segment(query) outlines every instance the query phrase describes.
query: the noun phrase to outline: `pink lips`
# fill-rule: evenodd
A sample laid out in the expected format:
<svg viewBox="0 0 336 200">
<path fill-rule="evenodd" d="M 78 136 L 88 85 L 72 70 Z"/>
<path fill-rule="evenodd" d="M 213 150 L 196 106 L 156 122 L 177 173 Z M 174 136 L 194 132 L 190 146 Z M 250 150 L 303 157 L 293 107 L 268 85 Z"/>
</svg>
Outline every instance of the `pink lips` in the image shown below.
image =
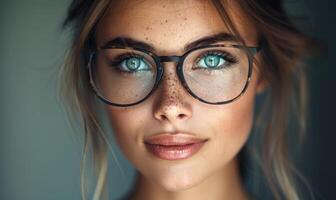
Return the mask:
<svg viewBox="0 0 336 200">
<path fill-rule="evenodd" d="M 148 150 L 154 155 L 162 159 L 169 160 L 173 160 L 184 159 L 189 157 L 193 155 L 203 146 L 207 139 L 197 138 L 189 134 L 181 133 L 172 134 L 170 133 L 164 133 L 157 135 L 151 136 L 145 139 L 145 143 Z"/>
</svg>

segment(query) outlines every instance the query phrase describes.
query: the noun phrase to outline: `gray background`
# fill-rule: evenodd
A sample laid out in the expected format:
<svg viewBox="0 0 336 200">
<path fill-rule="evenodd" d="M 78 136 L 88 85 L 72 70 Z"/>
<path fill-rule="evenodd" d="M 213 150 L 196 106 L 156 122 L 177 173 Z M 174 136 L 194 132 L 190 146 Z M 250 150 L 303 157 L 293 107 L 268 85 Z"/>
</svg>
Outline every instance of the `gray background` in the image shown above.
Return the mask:
<svg viewBox="0 0 336 200">
<path fill-rule="evenodd" d="M 61 31 L 61 24 L 70 0 L 14 0 L 8 1 L 0 0 L 0 85 L 1 89 L 0 104 L 0 199 L 5 200 L 80 199 L 79 174 L 79 168 L 82 140 L 75 131 L 71 129 L 64 112 L 56 96 L 56 83 L 59 67 L 62 63 L 65 50 L 69 43 L 69 34 Z M 311 11 L 309 20 L 314 26 L 309 33 L 325 40 L 329 44 L 329 51 L 319 59 L 310 60 L 309 72 L 311 89 L 311 111 L 308 136 L 306 140 L 306 146 L 302 151 L 304 158 L 298 161 L 303 172 L 311 182 L 318 199 L 335 200 L 334 185 L 336 164 L 334 152 L 336 133 L 333 124 L 335 120 L 335 72 L 335 24 L 335 15 L 331 16 L 330 7 L 336 7 L 325 0 L 310 0 L 305 2 L 305 8 Z M 110 191 L 112 199 L 126 191 L 134 176 L 132 168 L 116 148 L 122 166 L 125 170 L 128 178 L 121 184 L 120 173 L 113 162 L 110 163 L 112 173 L 110 175 L 111 182 Z"/>
<path fill-rule="evenodd" d="M 1 126 L 0 131 L 1 135 L 0 142 L 0 200 L 57 200 L 80 199 L 80 190 L 79 181 L 82 138 L 78 137 L 81 130 L 72 130 L 56 93 L 56 84 L 59 68 L 62 63 L 66 48 L 69 44 L 70 34 L 61 30 L 61 24 L 70 0 L 32 0 L 26 1 L 14 0 L 1 2 L 0 7 L 0 45 L 0 74 L 1 78 L 0 119 Z M 132 176 L 128 176 L 128 182 L 120 182 L 121 178 L 115 164 L 111 162 L 111 179 L 118 180 L 111 185 L 111 198 L 119 195 L 127 188 Z M 130 170 L 126 163 L 120 158 L 124 168 Z"/>
</svg>

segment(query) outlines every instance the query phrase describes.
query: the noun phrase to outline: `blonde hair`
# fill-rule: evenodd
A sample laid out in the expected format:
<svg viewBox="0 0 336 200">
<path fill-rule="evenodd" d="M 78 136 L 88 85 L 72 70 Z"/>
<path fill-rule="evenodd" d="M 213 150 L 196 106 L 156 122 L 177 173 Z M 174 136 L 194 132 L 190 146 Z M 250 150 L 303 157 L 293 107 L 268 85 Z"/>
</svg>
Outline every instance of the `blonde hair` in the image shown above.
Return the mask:
<svg viewBox="0 0 336 200">
<path fill-rule="evenodd" d="M 295 111 L 298 124 L 298 131 L 299 139 L 303 136 L 305 124 L 306 104 L 306 83 L 302 60 L 305 50 L 310 43 L 308 38 L 295 28 L 283 9 L 281 1 L 243 0 L 237 0 L 238 3 L 260 33 L 259 38 L 263 46 L 260 63 L 258 63 L 258 69 L 267 83 L 266 97 L 254 128 L 258 133 L 258 138 L 245 146 L 238 156 L 242 173 L 248 173 L 249 167 L 247 160 L 252 160 L 263 173 L 271 191 L 274 199 L 300 200 L 298 190 L 292 175 L 296 174 L 305 183 L 305 179 L 300 175 L 288 159 L 287 144 L 287 132 L 290 112 Z M 94 45 L 95 28 L 98 22 L 104 15 L 111 5 L 111 0 L 97 0 L 93 1 L 81 0 L 74 0 L 70 7 L 64 26 L 71 24 L 73 32 L 73 42 L 60 73 L 60 94 L 71 119 L 75 120 L 79 116 L 84 129 L 84 143 L 81 167 L 81 183 L 82 199 L 86 200 L 84 175 L 86 159 L 89 149 L 92 149 L 93 159 L 96 169 L 97 180 L 93 200 L 101 199 L 102 194 L 107 192 L 106 187 L 107 167 L 107 151 L 109 143 L 105 134 L 98 120 L 97 111 L 86 68 L 88 49 Z M 218 0 L 212 1 L 229 30 L 238 36 L 239 35 L 224 6 L 225 2 Z M 251 189 L 250 193 L 257 193 Z"/>
</svg>

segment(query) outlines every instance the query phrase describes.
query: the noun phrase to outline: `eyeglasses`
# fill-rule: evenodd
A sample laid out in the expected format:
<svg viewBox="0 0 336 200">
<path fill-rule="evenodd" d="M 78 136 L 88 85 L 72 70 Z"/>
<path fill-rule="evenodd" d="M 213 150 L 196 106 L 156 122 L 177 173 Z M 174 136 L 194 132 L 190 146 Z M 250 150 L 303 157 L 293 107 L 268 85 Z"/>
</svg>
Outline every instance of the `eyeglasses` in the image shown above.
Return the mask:
<svg viewBox="0 0 336 200">
<path fill-rule="evenodd" d="M 252 73 L 253 57 L 260 49 L 260 47 L 248 47 L 240 45 L 230 44 L 219 44 L 217 45 L 209 45 L 195 48 L 188 51 L 181 56 L 159 56 L 149 51 L 139 48 L 120 46 L 105 46 L 92 51 L 88 64 L 90 82 L 95 93 L 102 101 L 110 105 L 123 107 L 135 105 L 140 103 L 147 99 L 157 88 L 164 73 L 163 62 L 176 62 L 176 72 L 181 83 L 189 94 L 200 101 L 205 103 L 218 105 L 232 102 L 244 93 L 248 86 L 250 78 Z"/>
</svg>

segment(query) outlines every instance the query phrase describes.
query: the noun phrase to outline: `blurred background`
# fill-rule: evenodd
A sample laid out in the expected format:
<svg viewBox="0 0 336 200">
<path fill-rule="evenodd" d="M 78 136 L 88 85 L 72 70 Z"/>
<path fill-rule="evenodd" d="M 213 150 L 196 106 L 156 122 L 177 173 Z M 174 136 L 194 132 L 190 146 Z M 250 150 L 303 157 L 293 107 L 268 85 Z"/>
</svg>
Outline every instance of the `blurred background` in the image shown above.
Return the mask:
<svg viewBox="0 0 336 200">
<path fill-rule="evenodd" d="M 61 24 L 71 0 L 31 0 L 27 1 L 19 0 L 0 0 L 0 120 L 0 200 L 67 200 L 80 199 L 80 186 L 79 182 L 82 141 L 81 129 L 73 130 L 68 122 L 67 117 L 57 97 L 56 85 L 59 68 L 62 64 L 66 49 L 69 45 L 70 33 L 61 30 Z M 318 58 L 308 60 L 308 67 L 311 100 L 309 105 L 310 109 L 308 132 L 298 165 L 301 170 L 310 182 L 317 199 L 330 200 L 336 199 L 335 185 L 333 182 L 336 178 L 336 130 L 335 126 L 336 80 L 335 58 L 336 54 L 335 23 L 336 17 L 332 10 L 336 5 L 334 1 L 320 0 L 287 0 L 286 4 L 293 15 L 305 15 L 303 27 L 308 27 L 307 34 L 324 40 L 329 49 Z M 113 200 L 128 190 L 134 178 L 134 170 L 118 149 L 114 149 L 117 155 L 119 163 L 126 173 L 126 180 L 121 183 L 121 174 L 116 164 L 111 160 L 110 167 L 110 195 Z"/>
</svg>

